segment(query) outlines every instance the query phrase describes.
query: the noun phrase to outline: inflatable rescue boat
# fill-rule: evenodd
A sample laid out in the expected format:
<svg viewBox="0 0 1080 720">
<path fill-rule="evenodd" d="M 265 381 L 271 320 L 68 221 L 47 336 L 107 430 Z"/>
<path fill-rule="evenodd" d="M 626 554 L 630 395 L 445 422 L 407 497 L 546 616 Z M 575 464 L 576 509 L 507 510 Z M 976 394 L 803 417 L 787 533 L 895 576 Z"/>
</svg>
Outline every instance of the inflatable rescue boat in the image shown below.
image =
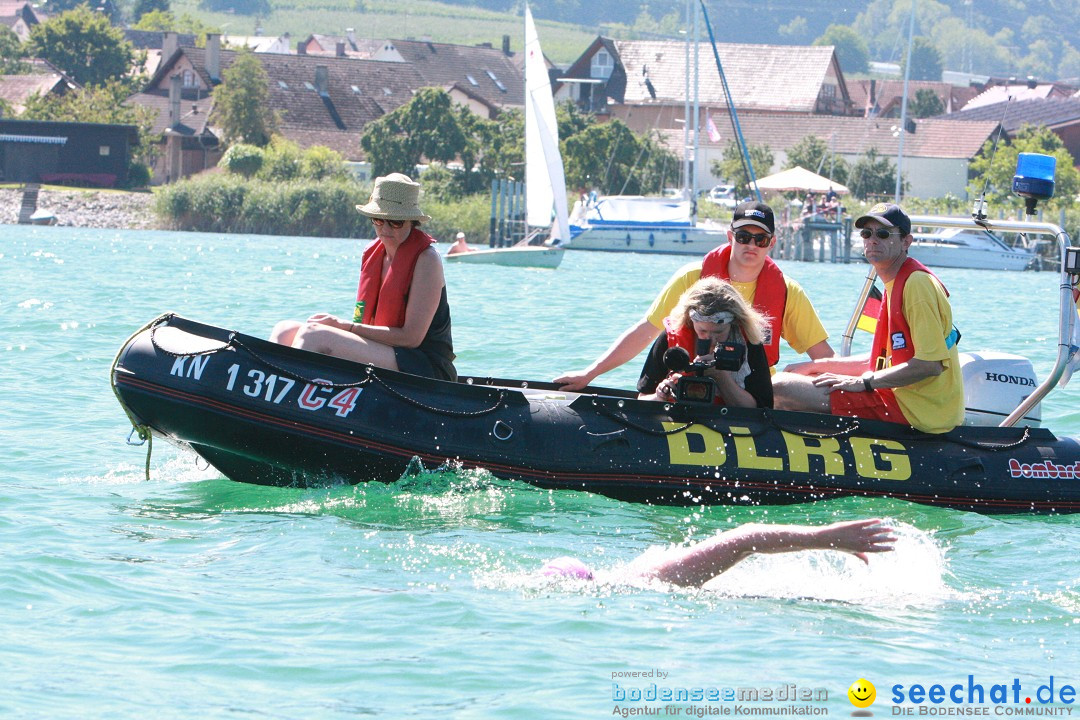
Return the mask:
<svg viewBox="0 0 1080 720">
<path fill-rule="evenodd" d="M 1039 400 L 1057 384 L 1076 349 L 1070 346 L 1076 316 L 1069 270 L 1078 260 L 1063 244 L 1059 355 L 1053 371 L 1040 385 L 1027 359 L 994 353 L 963 353 L 969 423 L 941 435 L 924 434 L 908 426 L 827 415 L 638 400 L 633 392 L 591 387 L 580 393 L 563 392 L 552 384 L 469 377 L 455 383 L 422 378 L 278 345 L 255 337 L 167 314 L 154 320 L 124 343 L 112 368 L 113 387 L 140 437 L 156 434 L 193 450 L 233 481 L 292 486 L 398 480 L 418 458 L 426 467 L 483 468 L 498 476 L 546 488 L 585 490 L 624 500 L 662 504 L 787 504 L 847 496 L 886 497 L 987 513 L 1080 512 L 1080 442 L 1039 426 Z M 1026 230 L 1065 235 L 1055 226 L 1022 222 Z M 948 226 L 967 226 L 971 220 L 937 218 Z"/>
</svg>

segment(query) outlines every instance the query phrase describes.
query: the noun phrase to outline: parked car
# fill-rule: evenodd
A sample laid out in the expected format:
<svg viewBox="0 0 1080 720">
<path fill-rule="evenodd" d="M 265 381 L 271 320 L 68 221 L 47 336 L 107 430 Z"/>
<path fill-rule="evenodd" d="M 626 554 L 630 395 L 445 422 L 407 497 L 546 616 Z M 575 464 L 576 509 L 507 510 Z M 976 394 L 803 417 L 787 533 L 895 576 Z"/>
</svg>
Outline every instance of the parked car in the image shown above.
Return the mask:
<svg viewBox="0 0 1080 720">
<path fill-rule="evenodd" d="M 735 208 L 738 203 L 734 186 L 727 184 L 718 184 L 709 190 L 706 194 L 706 199 L 712 202 L 731 209 Z"/>
</svg>

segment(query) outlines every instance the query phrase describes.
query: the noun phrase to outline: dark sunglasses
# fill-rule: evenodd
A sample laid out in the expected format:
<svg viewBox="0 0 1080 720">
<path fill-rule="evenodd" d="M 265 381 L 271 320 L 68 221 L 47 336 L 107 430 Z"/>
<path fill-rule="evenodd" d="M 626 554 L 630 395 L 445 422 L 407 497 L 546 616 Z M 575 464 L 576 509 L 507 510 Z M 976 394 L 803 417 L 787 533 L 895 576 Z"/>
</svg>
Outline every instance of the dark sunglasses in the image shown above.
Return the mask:
<svg viewBox="0 0 1080 720">
<path fill-rule="evenodd" d="M 395 229 L 399 229 L 403 227 L 406 221 L 398 220 L 386 220 L 378 218 L 370 218 L 375 227 L 382 227 L 384 223 L 389 225 L 390 228 Z"/>
<path fill-rule="evenodd" d="M 735 241 L 740 244 L 748 244 L 752 241 L 759 248 L 767 248 L 772 241 L 773 235 L 768 233 L 753 234 L 746 231 L 739 230 L 734 233 Z"/>
<path fill-rule="evenodd" d="M 864 239 L 869 239 L 873 236 L 880 240 L 887 240 L 894 234 L 893 230 L 884 228 L 871 229 L 867 228 L 860 229 L 860 237 Z"/>
</svg>

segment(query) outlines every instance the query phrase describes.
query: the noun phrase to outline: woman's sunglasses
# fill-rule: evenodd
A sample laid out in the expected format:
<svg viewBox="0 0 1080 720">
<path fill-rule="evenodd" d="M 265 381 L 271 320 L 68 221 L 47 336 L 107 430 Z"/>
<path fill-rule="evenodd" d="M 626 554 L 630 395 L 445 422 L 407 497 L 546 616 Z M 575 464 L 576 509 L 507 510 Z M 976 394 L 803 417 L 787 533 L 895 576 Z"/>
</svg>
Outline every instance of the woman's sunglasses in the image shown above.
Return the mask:
<svg viewBox="0 0 1080 720">
<path fill-rule="evenodd" d="M 752 241 L 759 248 L 767 248 L 772 241 L 773 235 L 768 233 L 753 234 L 746 231 L 739 230 L 734 233 L 734 237 L 737 243 L 742 244 L 748 244 Z"/>
<path fill-rule="evenodd" d="M 390 228 L 395 229 L 399 229 L 403 227 L 406 221 L 398 220 L 386 220 L 378 218 L 371 218 L 371 221 L 375 227 L 382 227 L 384 223 L 389 225 Z"/>
<path fill-rule="evenodd" d="M 864 240 L 869 239 L 873 236 L 880 240 L 887 240 L 894 234 L 892 230 L 884 228 L 871 229 L 869 228 L 864 228 L 860 230 L 860 235 Z"/>
</svg>

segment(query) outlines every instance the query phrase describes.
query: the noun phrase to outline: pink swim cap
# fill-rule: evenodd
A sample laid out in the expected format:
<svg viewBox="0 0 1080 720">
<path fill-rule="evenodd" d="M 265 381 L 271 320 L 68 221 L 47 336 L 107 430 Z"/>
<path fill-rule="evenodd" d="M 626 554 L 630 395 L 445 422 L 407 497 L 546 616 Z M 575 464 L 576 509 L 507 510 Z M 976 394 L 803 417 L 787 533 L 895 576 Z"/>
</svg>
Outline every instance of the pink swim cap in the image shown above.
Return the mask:
<svg viewBox="0 0 1080 720">
<path fill-rule="evenodd" d="M 590 580 L 594 579 L 593 573 L 586 565 L 576 558 L 568 557 L 560 557 L 547 562 L 540 571 L 542 575 L 556 577 L 563 577 L 577 579 Z"/>
</svg>

